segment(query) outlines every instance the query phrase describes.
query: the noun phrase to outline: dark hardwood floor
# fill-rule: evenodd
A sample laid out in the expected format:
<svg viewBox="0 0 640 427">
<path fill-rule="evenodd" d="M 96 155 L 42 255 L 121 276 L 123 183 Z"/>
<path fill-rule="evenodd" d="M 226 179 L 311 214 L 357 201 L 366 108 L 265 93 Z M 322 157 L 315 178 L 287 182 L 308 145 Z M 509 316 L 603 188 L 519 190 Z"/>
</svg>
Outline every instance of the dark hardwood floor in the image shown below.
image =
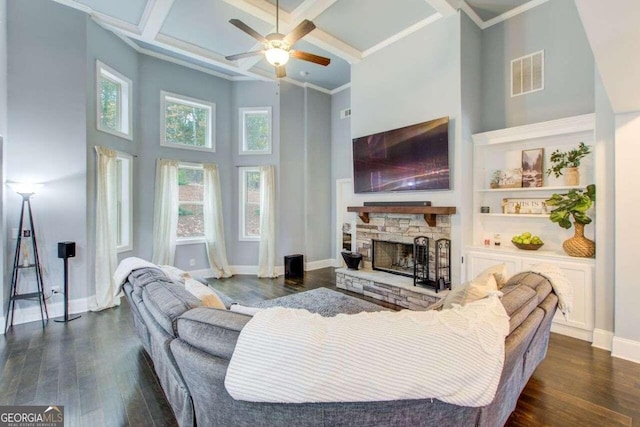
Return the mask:
<svg viewBox="0 0 640 427">
<path fill-rule="evenodd" d="M 68 324 L 50 322 L 44 329 L 36 322 L 16 326 L 0 339 L 0 405 L 22 404 L 65 405 L 66 426 L 175 426 L 176 422 L 154 374 L 150 361 L 134 333 L 130 311 L 124 299 L 122 306 L 99 313 L 84 313 L 81 318 Z M 610 357 L 608 352 L 592 348 L 588 343 L 552 333 L 548 356 L 534 374 L 520 398 L 516 410 L 508 421 L 507 426 L 640 426 L 640 365 Z M 335 288 L 335 276 L 331 268 L 306 273 L 305 280 L 259 279 L 249 276 L 238 276 L 228 279 L 211 281 L 213 286 L 245 304 L 321 287 Z"/>
</svg>

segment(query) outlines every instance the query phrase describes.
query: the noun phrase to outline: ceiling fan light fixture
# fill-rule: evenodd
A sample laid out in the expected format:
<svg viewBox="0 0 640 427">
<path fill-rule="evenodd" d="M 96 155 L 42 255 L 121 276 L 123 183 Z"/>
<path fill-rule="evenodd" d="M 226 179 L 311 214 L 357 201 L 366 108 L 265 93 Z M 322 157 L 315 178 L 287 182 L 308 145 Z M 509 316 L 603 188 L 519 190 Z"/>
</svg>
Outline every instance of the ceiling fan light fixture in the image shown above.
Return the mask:
<svg viewBox="0 0 640 427">
<path fill-rule="evenodd" d="M 290 52 L 284 49 L 276 47 L 271 47 L 265 51 L 265 56 L 267 60 L 271 65 L 276 66 L 280 66 L 285 65 L 288 61 L 290 57 Z"/>
</svg>

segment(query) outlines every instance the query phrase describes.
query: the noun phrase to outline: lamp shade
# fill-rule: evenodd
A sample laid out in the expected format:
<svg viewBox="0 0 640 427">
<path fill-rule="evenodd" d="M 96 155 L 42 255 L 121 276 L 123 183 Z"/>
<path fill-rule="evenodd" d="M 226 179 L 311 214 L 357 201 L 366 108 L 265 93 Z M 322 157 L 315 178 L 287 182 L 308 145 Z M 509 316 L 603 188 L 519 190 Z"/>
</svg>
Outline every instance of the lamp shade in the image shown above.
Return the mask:
<svg viewBox="0 0 640 427">
<path fill-rule="evenodd" d="M 20 194 L 34 194 L 38 190 L 44 186 L 40 183 L 22 183 L 14 182 L 12 183 L 8 183 L 9 187 L 15 191 Z"/>
<path fill-rule="evenodd" d="M 286 50 L 279 48 L 272 47 L 265 51 L 265 56 L 268 62 L 272 65 L 276 66 L 280 66 L 284 65 L 289 61 L 290 53 Z"/>
</svg>

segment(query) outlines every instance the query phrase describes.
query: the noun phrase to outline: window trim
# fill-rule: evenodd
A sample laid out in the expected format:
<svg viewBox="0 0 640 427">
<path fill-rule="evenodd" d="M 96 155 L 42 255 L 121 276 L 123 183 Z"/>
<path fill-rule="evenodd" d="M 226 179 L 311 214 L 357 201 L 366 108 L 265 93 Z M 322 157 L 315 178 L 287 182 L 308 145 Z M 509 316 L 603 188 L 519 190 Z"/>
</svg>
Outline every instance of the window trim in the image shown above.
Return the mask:
<svg viewBox="0 0 640 427">
<path fill-rule="evenodd" d="M 211 102 L 174 93 L 162 90 L 160 94 L 160 145 L 164 147 L 210 152 L 215 153 L 216 149 L 215 128 L 216 130 L 216 104 Z M 208 137 L 209 147 L 198 147 L 181 144 L 172 143 L 166 141 L 166 103 L 168 98 L 177 103 L 208 109 L 209 113 L 207 124 L 207 130 L 206 134 Z"/>
<path fill-rule="evenodd" d="M 261 236 L 249 236 L 245 235 L 245 229 L 246 231 L 245 222 L 246 214 L 245 210 L 246 188 L 246 172 L 260 172 L 259 166 L 244 166 L 239 168 L 239 172 L 240 176 L 239 181 L 240 185 L 239 192 L 239 241 L 254 242 L 259 242 Z"/>
<path fill-rule="evenodd" d="M 100 131 L 132 141 L 133 139 L 133 81 L 116 70 L 100 61 L 96 59 L 96 85 L 95 89 L 96 101 L 96 129 Z M 106 79 L 119 84 L 121 88 L 119 100 L 120 104 L 120 128 L 125 128 L 126 132 L 111 129 L 102 127 L 100 116 L 101 109 L 100 100 L 100 84 L 103 77 L 103 71 Z M 126 94 L 126 104 L 124 101 Z M 127 123 L 123 123 L 125 119 Z"/>
<path fill-rule="evenodd" d="M 239 108 L 239 155 L 271 155 L 273 150 L 273 135 L 272 106 L 265 106 L 263 107 L 243 107 Z M 267 112 L 269 123 L 268 146 L 268 150 L 262 151 L 258 151 L 248 150 L 247 147 L 245 135 L 245 120 L 246 114 L 253 112 Z"/>
<path fill-rule="evenodd" d="M 116 158 L 125 159 L 128 161 L 128 196 L 128 210 L 127 214 L 128 226 L 128 244 L 122 245 L 117 246 L 117 253 L 127 252 L 133 250 L 133 156 L 127 153 L 120 152 L 116 152 Z"/>
<path fill-rule="evenodd" d="M 206 237 L 203 230 L 203 236 L 191 236 L 181 237 L 177 236 L 177 230 L 176 233 L 176 245 L 181 245 L 198 244 L 206 242 Z M 187 162 L 180 162 L 178 166 L 178 170 L 182 168 L 183 169 L 189 169 L 200 170 L 204 171 L 204 168 L 203 164 Z M 204 193 L 203 195 L 203 199 L 201 202 L 187 201 L 181 202 L 178 191 L 178 209 L 183 204 L 196 205 L 200 205 L 204 207 Z"/>
</svg>

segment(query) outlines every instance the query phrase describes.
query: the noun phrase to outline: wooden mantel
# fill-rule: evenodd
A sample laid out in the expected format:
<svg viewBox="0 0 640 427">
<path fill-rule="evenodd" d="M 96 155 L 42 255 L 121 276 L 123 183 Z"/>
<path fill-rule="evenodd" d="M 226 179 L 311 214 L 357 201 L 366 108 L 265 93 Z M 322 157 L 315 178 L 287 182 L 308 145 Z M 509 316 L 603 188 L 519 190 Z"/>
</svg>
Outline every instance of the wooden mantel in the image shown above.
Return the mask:
<svg viewBox="0 0 640 427">
<path fill-rule="evenodd" d="M 425 206 L 419 205 L 421 206 L 351 206 L 347 208 L 347 212 L 356 212 L 364 223 L 369 223 L 369 213 L 386 213 L 409 214 L 423 214 L 426 222 L 429 226 L 434 227 L 436 226 L 436 215 L 451 215 L 456 213 L 456 207 L 443 207 Z"/>
</svg>

